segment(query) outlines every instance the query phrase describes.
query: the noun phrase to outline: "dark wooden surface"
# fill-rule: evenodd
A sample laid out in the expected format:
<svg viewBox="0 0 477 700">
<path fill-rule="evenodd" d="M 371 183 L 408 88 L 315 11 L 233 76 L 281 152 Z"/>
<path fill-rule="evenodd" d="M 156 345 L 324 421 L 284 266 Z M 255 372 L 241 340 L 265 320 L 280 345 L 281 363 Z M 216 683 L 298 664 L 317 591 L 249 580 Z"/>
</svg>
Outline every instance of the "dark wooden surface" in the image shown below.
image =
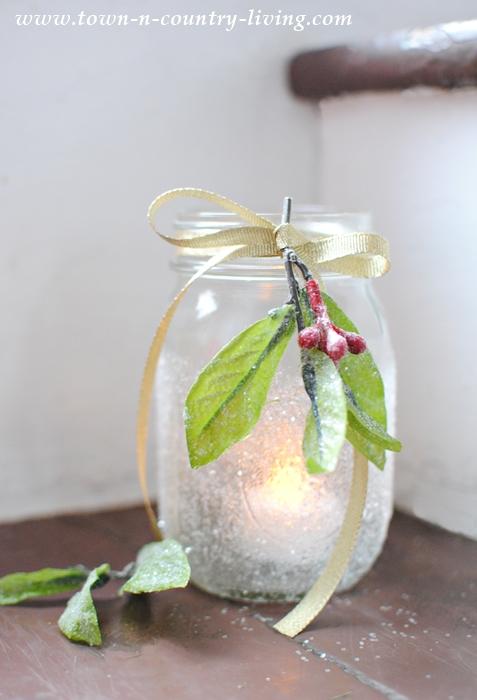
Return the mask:
<svg viewBox="0 0 477 700">
<path fill-rule="evenodd" d="M 0 699 L 5 700 L 45 700 L 49 699 L 88 700 L 118 699 L 131 700 L 282 700 L 372 700 L 376 699 L 473 700 L 477 697 L 477 634 L 476 591 L 477 543 L 444 532 L 404 515 L 395 515 L 384 552 L 371 573 L 350 593 L 335 596 L 317 621 L 294 641 L 281 637 L 268 624 L 285 611 L 279 606 L 242 606 L 215 598 L 191 588 L 143 597 L 117 598 L 110 586 L 96 593 L 105 644 L 98 650 L 65 641 L 55 626 L 64 600 L 33 602 L 0 609 Z M 149 536 L 141 508 L 87 515 L 67 516 L 0 526 L 0 573 L 81 562 L 93 566 L 107 560 L 117 569 L 133 558 L 135 551 Z"/>
<path fill-rule="evenodd" d="M 477 85 L 477 30 L 473 21 L 445 24 L 393 33 L 366 44 L 338 46 L 300 53 L 290 62 L 290 83 L 292 91 L 298 96 L 318 100 L 346 93 L 373 91 L 403 90 L 417 86 L 424 86 L 448 89 Z"/>
</svg>

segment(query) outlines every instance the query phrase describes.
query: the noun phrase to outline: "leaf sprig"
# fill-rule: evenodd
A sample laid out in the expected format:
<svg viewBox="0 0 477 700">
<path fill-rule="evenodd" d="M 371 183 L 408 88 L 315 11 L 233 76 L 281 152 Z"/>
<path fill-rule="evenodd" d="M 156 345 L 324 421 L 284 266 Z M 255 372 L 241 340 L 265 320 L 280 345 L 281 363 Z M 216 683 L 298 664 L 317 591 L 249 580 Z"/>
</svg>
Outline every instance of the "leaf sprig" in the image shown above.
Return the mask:
<svg viewBox="0 0 477 700">
<path fill-rule="evenodd" d="M 386 411 L 383 381 L 372 356 L 358 330 L 333 299 L 321 291 L 307 268 L 294 251 L 288 248 L 283 253 L 290 292 L 290 301 L 240 333 L 227 344 L 200 373 L 188 394 L 185 406 L 185 425 L 191 467 L 200 467 L 216 459 L 234 444 L 247 436 L 259 419 L 274 375 L 294 329 L 303 337 L 303 331 L 316 330 L 317 344 L 310 347 L 301 343 L 301 363 L 304 388 L 310 400 L 311 408 L 304 427 L 303 452 L 309 473 L 331 472 L 335 469 L 345 439 L 379 468 L 384 469 L 386 450 L 400 451 L 401 443 L 386 432 Z M 340 342 L 340 352 L 329 342 L 335 335 Z M 293 269 L 297 268 L 303 278 L 304 286 L 300 286 Z M 326 333 L 320 341 L 319 326 L 320 321 L 325 324 Z M 351 351 L 346 353 L 346 342 Z M 310 301 L 310 289 L 314 295 Z"/>
<path fill-rule="evenodd" d="M 173 539 L 166 539 L 160 542 L 153 542 L 145 545 L 139 550 L 136 560 L 121 571 L 113 571 L 109 564 L 105 563 L 89 571 L 85 566 L 77 566 L 64 569 L 54 568 L 45 568 L 37 571 L 12 573 L 0 578 L 0 605 L 13 605 L 30 598 L 55 595 L 59 593 L 80 589 L 68 602 L 58 621 L 58 625 L 62 633 L 71 641 L 84 643 L 93 646 L 101 645 L 102 639 L 99 621 L 92 594 L 93 590 L 105 585 L 112 579 L 127 579 L 119 591 L 119 596 L 124 593 L 137 594 L 148 593 L 186 587 L 190 578 L 190 567 L 185 553 L 181 545 Z"/>
</svg>

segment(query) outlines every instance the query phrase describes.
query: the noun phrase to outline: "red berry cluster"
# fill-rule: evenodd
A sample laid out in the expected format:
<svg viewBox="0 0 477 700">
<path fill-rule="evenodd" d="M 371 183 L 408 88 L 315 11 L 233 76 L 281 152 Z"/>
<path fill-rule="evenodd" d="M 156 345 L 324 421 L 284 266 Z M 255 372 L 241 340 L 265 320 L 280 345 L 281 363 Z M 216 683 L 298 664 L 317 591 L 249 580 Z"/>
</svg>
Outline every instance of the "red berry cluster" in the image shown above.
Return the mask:
<svg viewBox="0 0 477 700">
<path fill-rule="evenodd" d="M 300 347 L 308 349 L 316 348 L 327 354 L 333 361 L 339 362 L 348 350 L 353 354 L 360 354 L 366 350 L 366 342 L 361 335 L 343 330 L 332 323 L 329 317 L 326 306 L 323 301 L 318 284 L 315 280 L 311 279 L 306 282 L 306 290 L 311 308 L 315 317 L 314 324 L 301 330 L 298 337 Z"/>
</svg>

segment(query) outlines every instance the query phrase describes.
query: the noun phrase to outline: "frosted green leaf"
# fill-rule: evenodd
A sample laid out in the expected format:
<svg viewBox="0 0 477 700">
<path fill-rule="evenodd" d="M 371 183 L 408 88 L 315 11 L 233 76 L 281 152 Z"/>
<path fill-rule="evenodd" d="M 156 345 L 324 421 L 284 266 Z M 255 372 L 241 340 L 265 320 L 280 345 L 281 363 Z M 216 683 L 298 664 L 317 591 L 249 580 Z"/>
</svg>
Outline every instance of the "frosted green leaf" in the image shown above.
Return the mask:
<svg viewBox="0 0 477 700">
<path fill-rule="evenodd" d="M 345 436 L 347 415 L 346 402 L 341 379 L 332 360 L 325 354 L 317 350 L 312 350 L 304 354 L 305 362 L 309 362 L 314 370 L 315 398 L 312 402 L 312 409 L 308 415 L 306 423 L 303 441 L 303 450 L 306 460 L 306 465 L 309 473 L 329 472 L 335 469 Z"/>
<path fill-rule="evenodd" d="M 101 645 L 101 634 L 96 611 L 90 590 L 95 586 L 99 585 L 107 579 L 110 569 L 109 564 L 103 564 L 92 570 L 89 575 L 81 590 L 70 599 L 64 611 L 58 621 L 58 625 L 63 634 L 72 641 L 88 643 L 91 646 L 97 646 Z"/>
<path fill-rule="evenodd" d="M 384 469 L 386 458 L 386 451 L 374 443 L 364 437 L 357 431 L 352 428 L 348 423 L 346 434 L 346 439 L 371 462 L 375 464 L 380 470 Z"/>
<path fill-rule="evenodd" d="M 344 383 L 349 387 L 352 392 L 356 403 L 364 414 L 366 414 L 385 431 L 387 423 L 384 386 L 380 373 L 369 350 L 359 355 L 346 354 L 339 364 L 338 369 Z M 383 447 L 368 436 L 372 433 L 361 430 L 349 411 L 348 420 L 347 438 L 350 443 L 370 460 L 380 468 L 384 468 L 386 455 Z M 323 297 L 327 307 L 330 318 L 334 324 L 348 331 L 359 333 L 358 329 L 329 295 L 323 293 Z"/>
<path fill-rule="evenodd" d="M 30 572 L 19 572 L 6 575 L 0 579 L 0 605 L 12 605 L 33 597 L 54 595 L 79 588 L 88 576 L 88 571 L 82 567 L 71 567 L 66 569 L 54 568 L 46 568 Z"/>
<path fill-rule="evenodd" d="M 401 443 L 396 439 L 389 435 L 380 424 L 363 411 L 358 404 L 354 395 L 348 386 L 344 385 L 345 392 L 348 410 L 348 418 L 350 427 L 361 434 L 365 438 L 382 448 L 394 451 L 400 451 L 401 447 Z"/>
<path fill-rule="evenodd" d="M 142 547 L 138 554 L 134 574 L 121 588 L 120 593 L 126 592 L 135 594 L 148 593 L 176 588 L 182 588 L 188 585 L 190 577 L 190 567 L 182 546 L 176 541 L 171 538 L 160 542 L 152 542 Z"/>
<path fill-rule="evenodd" d="M 270 312 L 267 317 L 257 322 L 232 339 L 211 361 L 200 373 L 187 396 L 184 415 L 190 463 L 192 467 L 202 466 L 217 458 L 232 445 L 248 435 L 258 420 L 267 396 L 272 379 L 294 328 L 294 309 L 288 304 Z"/>
</svg>

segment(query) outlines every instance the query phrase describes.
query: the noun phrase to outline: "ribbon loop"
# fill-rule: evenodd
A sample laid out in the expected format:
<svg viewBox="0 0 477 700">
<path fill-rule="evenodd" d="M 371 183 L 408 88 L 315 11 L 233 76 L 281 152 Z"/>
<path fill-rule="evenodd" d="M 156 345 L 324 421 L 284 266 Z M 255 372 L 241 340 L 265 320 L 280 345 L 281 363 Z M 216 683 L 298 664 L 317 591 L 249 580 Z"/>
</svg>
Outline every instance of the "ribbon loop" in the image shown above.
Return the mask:
<svg viewBox="0 0 477 700">
<path fill-rule="evenodd" d="M 292 225 L 289 223 L 284 223 L 277 226 L 274 230 L 277 252 L 274 254 L 281 254 L 282 251 L 287 248 L 294 248 L 303 247 L 310 240 Z"/>
<path fill-rule="evenodd" d="M 164 240 L 175 247 L 203 250 L 205 254 L 212 249 L 218 250 L 237 245 L 243 246 L 240 257 L 280 257 L 285 247 L 294 248 L 312 270 L 321 272 L 328 271 L 356 277 L 377 277 L 383 275 L 389 268 L 389 247 L 387 241 L 377 234 L 366 232 L 356 232 L 328 235 L 314 234 L 313 240 L 289 223 L 275 226 L 272 222 L 230 199 L 209 191 L 193 188 L 178 188 L 163 193 L 154 200 L 148 209 L 148 219 L 152 229 Z M 184 233 L 179 236 L 167 235 L 159 231 L 155 224 L 155 218 L 159 209 L 172 199 L 188 197 L 204 200 L 217 205 L 243 219 L 249 225 L 221 229 L 212 232 L 198 233 Z"/>
<path fill-rule="evenodd" d="M 276 226 L 270 221 L 228 198 L 209 191 L 193 188 L 178 188 L 163 193 L 154 200 L 148 209 L 148 219 L 153 229 L 163 240 L 177 247 L 202 251 L 212 256 L 188 281 L 171 303 L 163 317 L 154 337 L 146 363 L 141 386 L 137 422 L 136 451 L 140 484 L 151 528 L 158 539 L 162 537 L 150 498 L 147 477 L 147 448 L 150 407 L 153 392 L 155 372 L 170 323 L 179 304 L 192 284 L 214 266 L 234 257 L 281 257 L 285 248 L 293 248 L 317 278 L 323 270 L 356 277 L 379 277 L 389 269 L 389 251 L 387 241 L 377 234 L 362 232 L 331 235 L 317 235 L 313 240 L 289 223 Z M 286 635 L 295 636 L 319 613 L 334 592 L 346 569 L 359 529 L 366 498 L 368 461 L 355 450 L 353 478 L 346 514 L 332 554 L 322 575 L 299 604 L 286 616 L 275 625 L 275 629 Z M 155 225 L 155 218 L 159 209 L 169 201 L 184 197 L 190 197 L 211 202 L 240 217 L 247 225 L 203 233 L 174 236 L 161 233 Z"/>
</svg>

